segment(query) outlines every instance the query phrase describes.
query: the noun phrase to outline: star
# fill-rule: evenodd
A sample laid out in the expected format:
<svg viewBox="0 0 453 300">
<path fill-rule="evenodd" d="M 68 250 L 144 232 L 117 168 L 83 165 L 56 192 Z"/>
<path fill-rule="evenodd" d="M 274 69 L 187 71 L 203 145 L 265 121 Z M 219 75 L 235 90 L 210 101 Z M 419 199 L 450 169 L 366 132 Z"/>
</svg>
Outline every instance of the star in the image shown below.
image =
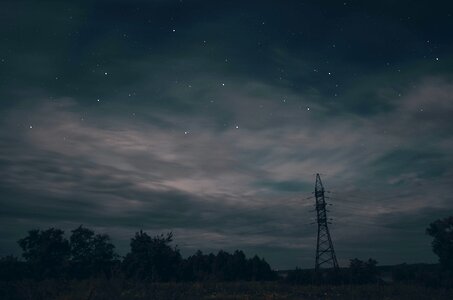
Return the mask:
<svg viewBox="0 0 453 300">
<path fill-rule="evenodd" d="M 104 75 L 108 75 L 108 72 L 104 72 Z"/>
<path fill-rule="evenodd" d="M 310 109 L 310 107 L 307 107 L 307 111 L 311 110 Z"/>
<path fill-rule="evenodd" d="M 237 129 L 239 129 L 239 126 L 237 125 L 234 127 Z"/>
<path fill-rule="evenodd" d="M 33 129 L 33 126 L 31 125 L 28 127 L 31 129 Z"/>
</svg>

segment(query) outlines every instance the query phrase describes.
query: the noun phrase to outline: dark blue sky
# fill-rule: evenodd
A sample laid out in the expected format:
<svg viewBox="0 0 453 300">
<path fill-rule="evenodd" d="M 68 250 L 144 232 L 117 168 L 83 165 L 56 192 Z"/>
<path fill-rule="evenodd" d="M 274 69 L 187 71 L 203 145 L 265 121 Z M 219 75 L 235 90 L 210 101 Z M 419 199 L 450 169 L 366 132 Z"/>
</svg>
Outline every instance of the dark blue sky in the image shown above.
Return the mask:
<svg viewBox="0 0 453 300">
<path fill-rule="evenodd" d="M 129 239 L 139 228 L 154 234 L 171 231 L 185 256 L 199 249 L 210 251 L 242 249 L 249 255 L 263 255 L 274 268 L 313 267 L 316 235 L 313 208 L 314 173 L 321 173 L 330 197 L 331 232 L 340 265 L 355 257 L 376 259 L 382 264 L 435 261 L 425 229 L 431 221 L 450 215 L 453 210 L 453 118 L 453 5 L 446 1 L 315 1 L 110 1 L 1 1 L 0 12 L 0 255 L 20 254 L 16 241 L 33 228 L 59 227 L 68 230 L 81 224 L 111 235 L 121 254 L 127 253 Z"/>
</svg>

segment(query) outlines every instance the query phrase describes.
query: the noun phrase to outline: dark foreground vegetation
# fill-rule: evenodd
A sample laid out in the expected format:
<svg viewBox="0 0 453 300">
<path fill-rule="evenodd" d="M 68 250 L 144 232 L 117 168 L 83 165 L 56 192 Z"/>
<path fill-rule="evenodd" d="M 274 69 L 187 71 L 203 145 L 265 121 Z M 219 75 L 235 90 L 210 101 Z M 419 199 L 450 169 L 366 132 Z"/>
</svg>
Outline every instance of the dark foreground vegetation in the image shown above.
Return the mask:
<svg viewBox="0 0 453 300">
<path fill-rule="evenodd" d="M 204 299 L 227 300 L 248 300 L 277 299 L 281 300 L 348 299 L 364 300 L 368 299 L 409 300 L 428 299 L 449 300 L 453 299 L 453 290 L 445 288 L 435 289 L 423 286 L 402 284 L 382 285 L 371 284 L 363 285 L 293 285 L 278 281 L 270 282 L 202 282 L 188 283 L 181 282 L 159 283 L 144 281 L 132 281 L 91 279 L 93 280 L 62 281 L 48 280 L 39 282 L 33 281 L 22 281 L 11 283 L 1 283 L 0 290 L 0 299 L 10 300 L 15 299 L 54 300 L 159 300 L 195 300 Z"/>
<path fill-rule="evenodd" d="M 278 272 L 273 271 L 265 260 L 256 256 L 248 259 L 243 252 L 238 250 L 231 254 L 222 250 L 215 254 L 204 254 L 200 251 L 183 259 L 177 247 L 172 247 L 172 233 L 153 237 L 142 231 L 137 232 L 131 240 L 129 253 L 122 258 L 117 255 L 109 237 L 81 226 L 71 231 L 70 238 L 66 239 L 63 231 L 53 228 L 46 230 L 30 230 L 27 236 L 17 241 L 22 250 L 22 260 L 11 255 L 0 259 L 0 299 L 184 299 L 453 299 L 453 216 L 430 224 L 426 232 L 433 237 L 433 252 L 439 256 L 439 264 L 431 265 L 426 264 L 386 266 L 378 267 L 376 260 L 351 259 L 349 267 L 334 271 L 320 271 L 298 269 Z"/>
</svg>

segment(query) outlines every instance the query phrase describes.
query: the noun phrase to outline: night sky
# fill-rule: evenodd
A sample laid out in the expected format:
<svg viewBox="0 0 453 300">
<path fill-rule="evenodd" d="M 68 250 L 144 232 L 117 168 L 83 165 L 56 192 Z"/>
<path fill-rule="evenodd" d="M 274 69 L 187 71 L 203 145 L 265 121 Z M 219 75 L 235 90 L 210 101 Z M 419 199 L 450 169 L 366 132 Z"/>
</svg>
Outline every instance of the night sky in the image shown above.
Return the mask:
<svg viewBox="0 0 453 300">
<path fill-rule="evenodd" d="M 314 190 L 315 174 L 320 173 L 330 198 L 331 234 L 340 265 L 346 265 L 351 258 L 376 258 L 380 264 L 436 262 L 425 229 L 430 222 L 453 213 L 453 4 L 449 1 L 206 1 L 187 0 L 33 1 L 10 0 L 0 2 L 0 255 L 21 253 L 16 241 L 34 228 L 58 227 L 68 231 L 81 224 L 111 236 L 120 254 L 127 253 L 133 232 L 142 229 L 153 235 L 172 231 L 184 257 L 198 250 L 209 251 L 243 249 L 247 255 L 259 254 L 275 268 L 313 267 L 316 238 L 314 199 L 308 199 Z"/>
</svg>

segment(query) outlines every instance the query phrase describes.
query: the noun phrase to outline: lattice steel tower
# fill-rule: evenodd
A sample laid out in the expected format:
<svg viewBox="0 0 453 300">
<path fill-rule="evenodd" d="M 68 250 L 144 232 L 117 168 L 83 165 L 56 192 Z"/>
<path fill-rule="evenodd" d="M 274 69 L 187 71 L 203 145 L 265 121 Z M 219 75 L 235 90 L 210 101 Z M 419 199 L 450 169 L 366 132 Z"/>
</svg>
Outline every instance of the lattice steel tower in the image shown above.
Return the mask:
<svg viewBox="0 0 453 300">
<path fill-rule="evenodd" d="M 316 174 L 315 192 L 316 204 L 317 219 L 318 229 L 317 238 L 316 259 L 315 270 L 318 270 L 324 267 L 328 267 L 338 269 L 338 264 L 335 253 L 332 241 L 330 235 L 328 227 L 328 223 L 325 196 L 325 191 L 319 174 Z"/>
</svg>

